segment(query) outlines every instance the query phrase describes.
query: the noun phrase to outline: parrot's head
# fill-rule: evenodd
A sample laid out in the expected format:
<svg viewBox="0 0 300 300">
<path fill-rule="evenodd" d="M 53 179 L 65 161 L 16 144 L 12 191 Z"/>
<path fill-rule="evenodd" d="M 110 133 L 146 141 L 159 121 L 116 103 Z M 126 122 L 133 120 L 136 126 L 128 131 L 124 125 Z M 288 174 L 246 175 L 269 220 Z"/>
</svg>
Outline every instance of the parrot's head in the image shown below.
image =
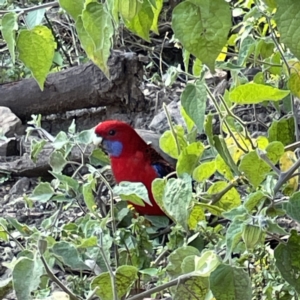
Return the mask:
<svg viewBox="0 0 300 300">
<path fill-rule="evenodd" d="M 122 155 L 130 155 L 134 151 L 139 150 L 139 147 L 143 147 L 145 143 L 132 127 L 126 123 L 121 121 L 114 120 L 110 120 L 99 123 L 95 128 L 95 133 L 94 144 L 98 146 L 103 147 L 106 152 L 112 157 L 119 157 Z"/>
</svg>

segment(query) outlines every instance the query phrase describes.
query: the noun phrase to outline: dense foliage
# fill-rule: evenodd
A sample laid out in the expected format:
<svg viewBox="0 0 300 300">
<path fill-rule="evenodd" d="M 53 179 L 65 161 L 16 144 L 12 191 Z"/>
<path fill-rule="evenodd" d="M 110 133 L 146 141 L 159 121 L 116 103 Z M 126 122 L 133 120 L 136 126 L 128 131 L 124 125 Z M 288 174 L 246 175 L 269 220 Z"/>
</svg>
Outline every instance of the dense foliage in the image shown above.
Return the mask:
<svg viewBox="0 0 300 300">
<path fill-rule="evenodd" d="M 292 0 L 245 0 L 235 1 L 215 0 L 185 0 L 176 5 L 171 12 L 170 35 L 163 38 L 162 49 L 166 39 L 172 38 L 173 46 L 182 49 L 182 63 L 158 69 L 152 80 L 161 80 L 166 85 L 170 85 L 179 77 L 187 82 L 181 97 L 181 112 L 186 124 L 182 126 L 169 123 L 170 129 L 163 134 L 160 141 L 161 149 L 177 160 L 176 170 L 177 178 L 156 179 L 152 186 L 154 197 L 174 223 L 167 235 L 167 241 L 156 233 L 159 228 L 167 227 L 167 218 L 132 218 L 132 213 L 123 200 L 114 205 L 111 187 L 103 174 L 107 170 L 108 158 L 98 149 L 92 152 L 88 162 L 84 160 L 79 164 L 68 160 L 70 152 L 77 147 L 85 154 L 93 137 L 93 130 L 76 133 L 75 124 L 71 125 L 68 132 L 60 132 L 51 143 L 55 149 L 49 158 L 54 179 L 50 182 L 40 182 L 31 195 L 23 195 L 28 208 L 35 202 L 46 203 L 50 201 L 57 205 L 56 213 L 44 220 L 39 228 L 34 228 L 10 218 L 0 218 L 0 240 L 15 240 L 21 252 L 7 267 L 13 271 L 10 279 L 0 283 L 0 296 L 13 287 L 18 299 L 44 298 L 50 294 L 49 280 L 56 282 L 72 299 L 91 299 L 95 295 L 103 300 L 120 299 L 133 288 L 151 291 L 126 298 L 132 300 L 168 291 L 174 299 L 297 299 L 300 291 L 299 265 L 300 251 L 300 234 L 278 224 L 279 217 L 299 222 L 300 193 L 298 189 L 298 171 L 300 160 L 297 155 L 299 136 L 296 98 L 300 96 L 300 45 L 300 2 Z M 60 12 L 68 20 L 74 40 L 80 41 L 71 55 L 67 53 L 62 34 L 54 35 L 51 17 L 44 22 L 47 7 L 56 6 L 56 2 L 33 6 L 23 11 L 0 1 L 7 12 L 1 16 L 1 31 L 10 55 L 5 54 L 1 76 L 5 80 L 27 77 L 31 73 L 42 90 L 48 73 L 59 70 L 71 61 L 83 61 L 83 51 L 109 77 L 107 61 L 114 46 L 122 44 L 122 36 L 129 31 L 146 42 L 139 40 L 143 49 L 151 49 L 162 22 L 170 12 L 171 1 L 164 4 L 162 0 L 109 0 L 105 1 L 59 0 Z M 230 85 L 222 96 L 213 94 L 203 78 L 216 69 L 226 70 L 230 76 Z M 117 188 L 118 196 L 123 199 L 131 195 L 140 203 L 144 190 L 139 186 L 126 184 Z M 59 221 L 60 212 L 74 206 L 80 206 L 84 214 L 73 222 L 62 225 Z M 103 183 L 109 191 L 110 214 L 104 215 L 98 209 Z M 62 283 L 52 272 L 53 265 L 72 271 L 67 284 Z M 47 141 L 32 141 L 32 160 L 36 158 Z M 262 120 L 256 110 L 262 107 L 272 116 L 268 121 Z M 253 119 L 245 121 L 238 114 L 238 108 L 245 108 Z M 70 176 L 62 173 L 66 165 L 73 165 L 74 171 Z M 204 132 L 208 142 L 200 142 L 197 135 Z M 21 244 L 15 236 L 15 231 L 24 238 Z M 41 126 L 38 116 L 32 122 L 37 127 Z M 216 131 L 212 124 L 216 118 L 219 125 Z M 213 108 L 207 111 L 207 97 Z M 148 55 L 154 61 L 155 54 L 149 50 Z M 250 79 L 249 70 L 256 70 Z M 83 168 L 89 171 L 82 175 Z"/>
</svg>

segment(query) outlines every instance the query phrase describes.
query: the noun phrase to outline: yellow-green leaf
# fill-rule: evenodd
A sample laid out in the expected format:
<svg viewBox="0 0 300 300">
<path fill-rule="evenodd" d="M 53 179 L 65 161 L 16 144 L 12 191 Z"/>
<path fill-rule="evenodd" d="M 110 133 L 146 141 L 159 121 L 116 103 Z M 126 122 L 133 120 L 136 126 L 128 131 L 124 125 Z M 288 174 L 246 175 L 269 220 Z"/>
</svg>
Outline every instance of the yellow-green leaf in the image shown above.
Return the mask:
<svg viewBox="0 0 300 300">
<path fill-rule="evenodd" d="M 248 84 L 241 85 L 237 87 L 230 92 L 230 101 L 240 104 L 254 104 L 259 103 L 263 101 L 277 101 L 281 100 L 291 92 L 287 90 L 282 90 L 269 86 L 261 84 L 251 83 L 246 83 Z"/>
<path fill-rule="evenodd" d="M 20 31 L 17 42 L 17 48 L 19 53 L 19 57 L 23 62 L 30 70 L 33 76 L 37 82 L 41 90 L 43 90 L 43 86 L 51 66 L 54 55 L 54 51 L 56 46 L 51 30 L 44 26 L 37 26 L 31 30 L 24 30 Z"/>
<path fill-rule="evenodd" d="M 177 173 L 179 176 L 184 173 L 191 174 L 197 165 L 201 156 L 202 156 L 204 149 L 204 145 L 200 142 L 194 142 L 182 150 L 178 158 L 178 163 L 177 161 L 176 169 Z"/>
<path fill-rule="evenodd" d="M 229 191 L 225 193 L 217 203 L 215 203 L 215 206 L 217 206 L 227 211 L 239 206 L 241 203 L 241 199 L 239 194 L 237 190 L 236 190 L 233 186 Z M 228 183 L 224 181 L 219 181 L 212 184 L 212 186 L 207 191 L 210 195 L 219 193 L 225 189 L 228 185 L 230 183 Z"/>
<path fill-rule="evenodd" d="M 298 73 L 291 73 L 290 77 L 288 81 L 288 86 L 292 93 L 294 95 L 298 98 L 300 98 L 300 74 Z"/>
<path fill-rule="evenodd" d="M 164 132 L 162 136 L 160 138 L 159 145 L 162 150 L 170 156 L 177 159 L 179 155 L 175 139 L 171 131 L 169 130 Z M 184 128 L 178 125 L 173 127 L 174 128 L 179 146 L 180 150 L 184 149 L 187 145 L 187 143 L 184 137 Z"/>
<path fill-rule="evenodd" d="M 141 8 L 137 14 L 129 21 L 125 20 L 125 24 L 127 28 L 145 40 L 149 42 L 150 40 L 149 36 L 149 32 L 152 26 L 154 18 L 154 15 L 152 7 L 149 2 L 144 0 Z"/>
<path fill-rule="evenodd" d="M 193 179 L 197 181 L 197 182 L 201 182 L 208 179 L 209 178 L 215 173 L 216 169 L 216 162 L 214 159 L 213 161 L 205 162 L 200 165 L 196 168 L 195 169 L 193 173 Z"/>
</svg>

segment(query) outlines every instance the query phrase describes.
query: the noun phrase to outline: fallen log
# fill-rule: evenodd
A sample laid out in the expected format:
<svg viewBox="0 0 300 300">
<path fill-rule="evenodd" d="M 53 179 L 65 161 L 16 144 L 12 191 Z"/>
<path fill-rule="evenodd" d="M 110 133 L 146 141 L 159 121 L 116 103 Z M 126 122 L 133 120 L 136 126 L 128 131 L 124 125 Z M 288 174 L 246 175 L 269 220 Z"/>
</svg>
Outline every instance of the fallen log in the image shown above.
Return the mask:
<svg viewBox="0 0 300 300">
<path fill-rule="evenodd" d="M 61 113 L 78 109 L 105 106 L 120 106 L 124 110 L 131 112 L 135 112 L 142 111 L 145 107 L 144 95 L 139 88 L 143 72 L 143 68 L 142 64 L 134 53 L 123 53 L 115 50 L 108 62 L 111 76 L 110 80 L 107 79 L 100 69 L 91 62 L 75 67 L 69 68 L 60 72 L 49 74 L 45 83 L 44 91 L 40 90 L 37 83 L 33 78 L 0 85 L 0 106 L 5 106 L 9 108 L 23 121 L 30 119 L 32 114 L 38 114 L 47 115 Z"/>
</svg>

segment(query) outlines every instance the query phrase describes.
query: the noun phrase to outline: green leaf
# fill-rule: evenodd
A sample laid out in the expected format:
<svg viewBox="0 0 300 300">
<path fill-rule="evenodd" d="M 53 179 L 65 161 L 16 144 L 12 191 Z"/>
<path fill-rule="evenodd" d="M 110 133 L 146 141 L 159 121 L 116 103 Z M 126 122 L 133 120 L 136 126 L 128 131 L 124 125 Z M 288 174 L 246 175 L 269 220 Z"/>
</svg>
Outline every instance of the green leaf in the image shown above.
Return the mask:
<svg viewBox="0 0 300 300">
<path fill-rule="evenodd" d="M 224 259 L 225 262 L 231 255 L 231 254 L 240 241 L 242 236 L 243 226 L 243 222 L 246 217 L 247 216 L 238 216 L 234 218 L 234 219 L 230 224 L 226 231 L 226 256 Z"/>
<path fill-rule="evenodd" d="M 89 160 L 90 164 L 97 167 L 98 166 L 102 166 L 109 165 L 110 163 L 109 157 L 105 154 L 103 150 L 99 148 L 96 149 L 95 148 L 89 157 Z"/>
<path fill-rule="evenodd" d="M 88 208 L 91 212 L 94 212 L 97 206 L 95 202 L 93 191 L 95 188 L 95 179 L 94 179 L 89 182 L 85 183 L 82 188 L 82 192 L 84 199 L 85 202 Z"/>
<path fill-rule="evenodd" d="M 204 67 L 201 60 L 197 58 L 196 58 L 193 63 L 193 65 L 192 74 L 197 77 L 200 77 Z"/>
<path fill-rule="evenodd" d="M 204 251 L 200 257 L 198 256 L 195 257 L 194 262 L 195 266 L 195 270 L 194 274 L 198 276 L 209 277 L 212 272 L 217 268 L 220 263 L 220 261 L 216 253 L 217 252 L 215 252 L 211 250 L 207 250 L 209 251 Z"/>
<path fill-rule="evenodd" d="M 202 207 L 196 203 L 193 207 L 189 216 L 188 222 L 189 228 L 189 229 L 194 230 L 196 229 L 199 222 L 205 220 L 205 215 L 203 207 Z"/>
<path fill-rule="evenodd" d="M 267 226 L 266 226 L 268 233 L 271 233 L 281 235 L 288 235 L 289 233 L 283 228 L 277 224 L 277 220 L 273 220 L 269 218 L 265 221 L 267 222 Z M 280 215 L 276 215 L 276 217 L 278 216 Z M 282 214 L 285 215 L 285 214 L 286 213 Z"/>
<path fill-rule="evenodd" d="M 16 229 L 24 236 L 26 237 L 31 235 L 35 232 L 33 231 L 37 231 L 37 230 L 33 228 L 33 229 L 28 226 L 17 221 L 17 219 L 7 216 L 6 217 L 7 221 Z"/>
<path fill-rule="evenodd" d="M 176 38 L 178 38 L 183 45 L 185 49 L 197 57 L 212 70 L 214 70 L 215 61 L 227 41 L 227 35 L 232 25 L 231 22 L 231 14 L 229 4 L 222 0 L 206 1 L 208 0 L 197 0 L 195 1 L 185 1 L 177 5 L 174 9 L 172 15 L 172 25 Z"/>
<path fill-rule="evenodd" d="M 9 51 L 13 64 L 15 64 L 15 38 L 16 30 L 18 30 L 18 24 L 17 22 L 18 16 L 15 12 L 11 12 L 5 14 L 2 19 L 1 29 L 3 37 L 7 44 Z"/>
<path fill-rule="evenodd" d="M 154 20 L 154 16 L 153 9 L 149 2 L 150 1 L 144 0 L 141 8 L 137 15 L 129 21 L 125 20 L 125 24 L 127 28 L 145 40 L 149 42 L 150 42 L 149 33 L 150 30 L 152 26 Z"/>
<path fill-rule="evenodd" d="M 206 107 L 207 95 L 204 81 L 197 81 L 197 84 L 188 83 L 185 88 L 181 96 L 181 104 L 188 116 L 193 120 L 197 127 L 199 133 L 202 133 L 204 124 L 205 113 Z"/>
<path fill-rule="evenodd" d="M 268 130 L 268 138 L 270 142 L 277 141 L 281 142 L 284 146 L 291 144 L 296 141 L 295 140 L 295 129 L 294 120 L 293 116 L 288 118 L 282 118 L 281 120 L 277 121 L 278 120 L 273 120 L 271 125 Z"/>
<path fill-rule="evenodd" d="M 203 163 L 193 170 L 193 179 L 197 181 L 198 182 L 202 182 L 208 179 L 215 173 L 216 169 L 216 163 L 213 159 L 213 161 Z"/>
<path fill-rule="evenodd" d="M 170 156 L 177 159 L 178 158 L 178 154 L 176 142 L 174 137 L 171 131 L 169 130 L 164 132 L 159 141 L 159 145 L 162 150 Z M 184 128 L 178 125 L 173 127 L 174 128 L 177 138 L 179 144 L 180 150 L 184 149 L 187 145 L 187 143 L 184 136 Z"/>
<path fill-rule="evenodd" d="M 87 130 L 85 130 L 81 132 L 76 136 L 75 141 L 76 142 L 80 144 L 88 145 L 88 144 L 92 143 L 95 135 L 94 130 L 94 128 Z"/>
<path fill-rule="evenodd" d="M 224 264 L 220 264 L 215 271 L 213 271 L 210 277 L 210 287 L 213 293 L 215 298 L 219 300 L 235 299 L 252 300 L 252 288 L 251 281 L 248 274 L 241 268 L 236 267 Z"/>
<path fill-rule="evenodd" d="M 257 40 L 254 57 L 255 60 L 260 56 L 264 59 L 268 58 L 273 54 L 275 46 L 274 41 L 269 37 L 265 37 L 267 38 L 261 38 L 258 40 Z"/>
<path fill-rule="evenodd" d="M 251 151 L 243 156 L 240 163 L 239 170 L 244 173 L 250 182 L 255 188 L 265 179 L 271 168 L 266 162 L 259 157 L 256 151 Z M 284 152 L 284 148 L 281 142 L 272 142 L 267 146 L 266 150 L 268 158 L 274 163 L 277 163 L 278 160 Z"/>
<path fill-rule="evenodd" d="M 207 210 L 212 214 L 217 216 L 221 216 L 224 212 L 225 211 L 221 208 L 215 205 L 208 204 L 204 203 L 198 203 L 194 204 L 200 206 L 203 210 Z"/>
<path fill-rule="evenodd" d="M 187 299 L 192 300 L 205 299 L 205 297 L 209 291 L 210 289 L 209 279 L 205 277 L 195 276 L 190 276 L 192 277 L 183 282 L 178 284 L 175 288 L 173 292 L 174 294 L 173 300 L 180 300 Z"/>
<path fill-rule="evenodd" d="M 38 9 L 31 11 L 29 11 L 25 16 L 26 24 L 28 29 L 31 29 L 35 27 L 36 26 L 41 25 L 45 15 L 46 9 L 44 8 L 40 8 L 42 9 Z"/>
<path fill-rule="evenodd" d="M 281 142 L 277 141 L 275 141 L 270 143 L 269 143 L 267 147 L 266 148 L 267 155 L 269 159 L 270 159 L 273 164 L 275 164 L 279 161 L 280 157 L 284 154 L 284 146 Z"/>
<path fill-rule="evenodd" d="M 40 259 L 36 258 L 36 254 L 34 259 L 30 259 L 26 257 L 21 257 L 15 265 L 12 273 L 14 290 L 16 294 L 17 299 L 28 300 L 32 299 L 31 293 L 36 290 L 39 286 L 41 278 L 45 271 L 42 263 Z"/>
<path fill-rule="evenodd" d="M 291 230 L 291 235 L 287 243 L 280 243 L 276 248 L 274 252 L 274 256 L 276 260 L 276 266 L 279 270 L 282 276 L 289 284 L 293 286 L 298 293 L 300 293 L 300 278 L 298 275 L 300 272 L 300 250 L 299 246 L 300 242 L 300 237 L 296 230 Z"/>
<path fill-rule="evenodd" d="M 194 121 L 192 120 L 186 112 L 184 108 L 181 105 L 180 108 L 180 112 L 184 120 L 187 127 L 187 131 L 190 133 L 194 127 L 195 125 Z"/>
<path fill-rule="evenodd" d="M 220 156 L 224 161 L 226 165 L 227 165 L 234 171 L 235 175 L 240 175 L 240 174 L 239 170 L 232 157 L 229 151 L 225 141 L 223 137 L 221 136 L 214 135 L 213 139 L 214 141 L 214 145 Z M 230 176 L 230 173 L 227 172 L 227 175 Z"/>
<path fill-rule="evenodd" d="M 120 196 L 122 200 L 127 201 L 129 201 L 136 205 L 145 206 L 145 202 L 146 203 L 151 206 L 152 206 L 152 204 L 149 198 L 148 192 L 144 184 L 137 182 L 131 182 L 123 181 L 113 188 L 114 192 Z"/>
<path fill-rule="evenodd" d="M 74 20 L 75 22 L 77 19 L 77 17 L 81 14 L 84 7 L 85 0 L 59 0 L 59 4 Z"/>
<path fill-rule="evenodd" d="M 142 3 L 138 0 L 121 0 L 123 1 L 119 1 L 119 7 L 118 5 L 120 15 L 121 15 L 124 21 L 130 21 L 138 14 L 142 7 Z"/>
<path fill-rule="evenodd" d="M 85 239 L 82 239 L 80 245 L 79 243 L 78 248 L 83 248 L 83 249 L 91 247 L 96 247 L 98 243 L 97 237 L 93 236 Z"/>
<path fill-rule="evenodd" d="M 57 151 L 53 151 L 50 156 L 50 160 L 49 163 L 53 171 L 53 172 L 57 173 L 61 173 L 67 163 L 67 162 L 61 153 L 62 152 Z"/>
<path fill-rule="evenodd" d="M 54 53 L 56 46 L 51 30 L 44 26 L 37 26 L 31 30 L 21 30 L 18 37 L 17 42 L 17 48 L 19 53 L 19 57 L 22 62 L 29 68 L 33 76 L 37 82 L 41 90 L 43 90 L 45 81 L 52 64 Z"/>
<path fill-rule="evenodd" d="M 284 203 L 283 207 L 288 215 L 289 216 L 293 219 L 298 222 L 300 222 L 300 192 L 295 192 L 290 198 L 288 202 L 286 203 Z"/>
<path fill-rule="evenodd" d="M 291 92 L 287 90 L 282 90 L 269 86 L 260 84 L 252 83 L 248 83 L 243 85 L 240 85 L 232 90 L 229 95 L 231 101 L 240 104 L 256 104 L 265 101 L 277 101 L 281 100 Z"/>
<path fill-rule="evenodd" d="M 79 191 L 79 184 L 77 180 L 69 176 L 53 172 L 50 171 L 51 174 L 59 180 L 62 184 L 66 185 L 66 187 L 70 187 L 71 188 L 75 191 Z"/>
<path fill-rule="evenodd" d="M 86 265 L 84 263 L 80 256 L 79 252 L 73 244 L 63 241 L 54 244 L 52 248 L 52 252 L 57 256 L 58 256 L 61 261 L 66 265 L 70 267 L 73 270 L 90 270 L 90 268 Z"/>
<path fill-rule="evenodd" d="M 282 73 L 283 69 L 282 67 L 272 66 L 273 64 L 276 65 L 280 65 L 281 63 L 281 56 L 280 52 L 276 52 L 269 58 L 265 59 L 265 62 L 269 62 L 271 65 L 268 69 L 271 74 L 279 76 Z"/>
<path fill-rule="evenodd" d="M 240 195 L 234 187 L 233 186 L 230 190 L 225 193 L 215 205 L 227 211 L 239 206 L 241 203 Z M 221 192 L 230 184 L 224 181 L 219 181 L 214 183 L 210 186 L 210 187 L 207 192 L 210 195 L 216 194 Z"/>
<path fill-rule="evenodd" d="M 298 98 L 300 98 L 300 77 L 298 73 L 297 72 L 295 73 L 291 73 L 290 78 L 288 80 L 288 87 L 291 91 L 292 94 Z"/>
<path fill-rule="evenodd" d="M 38 184 L 33 191 L 31 196 L 30 199 L 35 201 L 46 202 L 51 199 L 51 198 L 54 194 L 54 191 L 49 182 L 43 182 Z"/>
<path fill-rule="evenodd" d="M 209 112 L 206 116 L 204 124 L 204 129 L 205 133 L 207 136 L 208 141 L 211 147 L 215 146 L 214 145 L 213 134 L 213 115 L 210 113 Z"/>
<path fill-rule="evenodd" d="M 125 295 L 137 278 L 138 270 L 137 268 L 133 266 L 124 265 L 117 268 L 116 273 L 116 287 L 118 299 L 119 299 Z M 109 300 L 113 299 L 112 286 L 110 273 L 106 272 L 101 274 L 93 279 L 91 284 L 91 288 L 96 290 L 95 294 L 103 300 Z"/>
<path fill-rule="evenodd" d="M 199 160 L 203 153 L 204 149 L 204 145 L 200 142 L 195 142 L 190 144 L 185 148 L 181 152 L 178 158 L 178 161 L 176 167 L 176 171 L 178 175 L 179 176 L 185 173 L 191 175 L 195 168 L 199 162 Z"/>
<path fill-rule="evenodd" d="M 240 163 L 239 170 L 244 173 L 247 178 L 250 182 L 255 188 L 263 181 L 270 170 L 270 166 L 264 161 L 259 157 L 256 151 L 251 151 L 243 156 Z"/>
<path fill-rule="evenodd" d="M 9 238 L 7 227 L 7 222 L 4 218 L 0 218 L 0 241 L 5 241 L 6 243 L 9 239 L 8 236 Z M 1 287 L 0 289 L 0 296 L 1 294 Z"/>
<path fill-rule="evenodd" d="M 31 142 L 31 150 L 30 155 L 31 153 L 31 159 L 36 163 L 39 154 L 43 149 L 47 142 L 45 141 L 47 140 L 42 140 L 36 141 L 34 138 Z"/>
<path fill-rule="evenodd" d="M 219 153 L 216 157 L 215 164 L 216 170 L 228 180 L 230 180 L 234 179 L 234 177 L 229 166 L 226 163 L 220 155 Z"/>
<path fill-rule="evenodd" d="M 150 29 L 154 32 L 159 35 L 158 26 L 158 19 L 163 6 L 163 0 L 149 0 L 150 4 L 151 2 L 152 10 L 154 15 L 152 24 Z"/>
<path fill-rule="evenodd" d="M 118 25 L 119 25 L 119 1 L 122 1 L 120 0 L 107 0 L 106 3 L 108 9 L 112 17 L 115 24 Z"/>
<path fill-rule="evenodd" d="M 298 59 L 300 59 L 300 43 L 298 42 L 298 38 L 300 34 L 300 20 L 298 14 L 300 10 L 300 2 L 292 0 L 276 0 L 277 6 L 277 10 L 275 15 L 275 19 L 277 24 L 280 35 L 281 42 L 285 44 Z"/>
<path fill-rule="evenodd" d="M 182 269 L 182 264 L 185 258 L 189 256 L 194 255 L 200 256 L 200 254 L 199 250 L 193 247 L 189 246 L 184 246 L 177 249 L 169 255 L 169 262 L 166 268 L 167 273 L 168 273 L 171 278 L 175 278 L 183 274 L 184 272 Z"/>
<path fill-rule="evenodd" d="M 62 131 L 58 133 L 55 138 L 53 142 L 53 145 L 55 149 L 59 150 L 65 146 L 69 141 L 67 134 L 64 132 Z"/>
<path fill-rule="evenodd" d="M 255 43 L 256 43 L 253 37 L 250 35 L 243 39 L 241 43 L 238 56 L 237 65 L 241 66 L 244 65 L 250 55 L 253 54 L 255 47 Z"/>
<path fill-rule="evenodd" d="M 266 198 L 266 197 L 262 191 L 257 191 L 248 195 L 244 202 L 244 206 L 247 210 L 248 212 L 252 212 L 252 210 L 263 202 Z"/>
<path fill-rule="evenodd" d="M 187 220 L 188 220 L 190 204 L 192 200 L 192 183 L 191 178 L 188 174 L 183 174 L 182 178 L 172 178 L 167 181 L 167 184 L 164 190 L 163 199 L 163 206 L 167 212 L 170 217 L 178 223 L 185 228 L 187 227 Z"/>
<path fill-rule="evenodd" d="M 275 2 L 278 0 L 263 0 L 263 1 L 269 8 L 273 10 L 273 9 L 277 7 L 277 3 Z"/>
<path fill-rule="evenodd" d="M 164 192 L 166 185 L 167 181 L 166 179 L 156 178 L 156 179 L 152 181 L 152 183 L 151 190 L 154 198 L 156 202 L 161 208 L 164 207 L 163 198 Z"/>
<path fill-rule="evenodd" d="M 110 55 L 111 45 L 112 39 L 114 32 L 113 26 L 110 14 L 108 13 L 103 4 L 93 2 L 88 4 L 87 4 L 85 8 L 82 13 L 82 17 L 77 19 L 76 26 L 80 40 L 84 49 L 89 57 L 103 72 L 109 78 L 109 70 L 107 64 L 108 59 Z"/>
</svg>

